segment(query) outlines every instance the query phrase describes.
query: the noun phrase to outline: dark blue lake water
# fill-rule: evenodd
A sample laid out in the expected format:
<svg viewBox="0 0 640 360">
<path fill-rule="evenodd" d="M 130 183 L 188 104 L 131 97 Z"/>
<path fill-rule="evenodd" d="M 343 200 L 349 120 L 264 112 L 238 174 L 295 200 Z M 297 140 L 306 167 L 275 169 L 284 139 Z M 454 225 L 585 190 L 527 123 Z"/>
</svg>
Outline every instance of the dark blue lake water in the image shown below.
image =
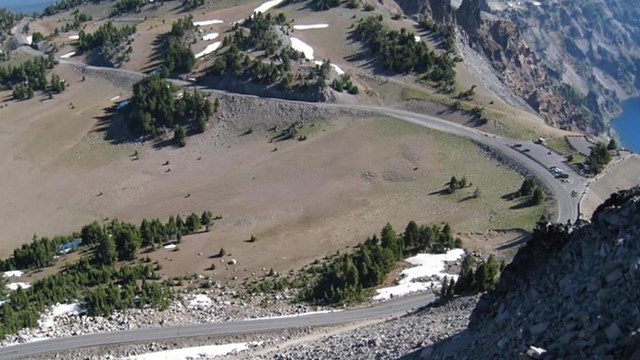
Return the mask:
<svg viewBox="0 0 640 360">
<path fill-rule="evenodd" d="M 39 12 L 49 5 L 55 2 L 55 0 L 0 0 L 0 8 L 6 8 L 13 12 L 21 12 L 27 14 L 31 14 L 34 12 Z"/>
<path fill-rule="evenodd" d="M 623 102 L 623 113 L 617 118 L 612 121 L 611 124 L 616 133 L 620 139 L 622 146 L 635 152 L 636 153 L 640 154 L 640 98 L 634 98 Z"/>
</svg>

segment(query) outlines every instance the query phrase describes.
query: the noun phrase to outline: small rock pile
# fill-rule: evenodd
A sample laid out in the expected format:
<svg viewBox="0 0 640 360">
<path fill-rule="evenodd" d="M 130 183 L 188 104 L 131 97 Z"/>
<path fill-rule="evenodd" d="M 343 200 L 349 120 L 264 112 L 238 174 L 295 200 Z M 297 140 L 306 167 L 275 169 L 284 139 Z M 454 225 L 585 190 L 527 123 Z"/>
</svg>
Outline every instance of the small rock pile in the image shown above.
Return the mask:
<svg viewBox="0 0 640 360">
<path fill-rule="evenodd" d="M 469 316 L 477 301 L 477 297 L 465 297 L 456 299 L 441 306 L 431 306 L 415 313 L 388 321 L 360 328 L 350 332 L 326 337 L 313 342 L 294 346 L 267 355 L 249 356 L 254 360 L 339 359 L 347 360 L 376 359 L 395 359 L 414 350 L 440 341 L 456 334 L 467 326 Z"/>
</svg>

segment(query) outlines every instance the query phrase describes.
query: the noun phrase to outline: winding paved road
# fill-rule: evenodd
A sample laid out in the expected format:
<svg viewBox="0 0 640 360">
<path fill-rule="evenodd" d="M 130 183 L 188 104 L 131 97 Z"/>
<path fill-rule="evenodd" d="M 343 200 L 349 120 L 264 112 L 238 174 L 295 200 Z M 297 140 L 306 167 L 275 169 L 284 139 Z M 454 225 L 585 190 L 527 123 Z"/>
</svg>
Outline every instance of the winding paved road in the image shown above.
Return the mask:
<svg viewBox="0 0 640 360">
<path fill-rule="evenodd" d="M 163 327 L 93 334 L 53 339 L 0 348 L 0 359 L 10 359 L 47 353 L 87 347 L 172 339 L 202 336 L 225 336 L 243 334 L 272 332 L 280 330 L 318 326 L 324 326 L 365 320 L 386 318 L 401 315 L 424 306 L 435 300 L 435 295 L 428 293 L 393 299 L 368 308 L 294 317 L 253 320 L 245 320 L 172 327 Z"/>
<path fill-rule="evenodd" d="M 53 339 L 0 348 L 0 360 L 85 347 L 140 342 L 165 339 L 200 336 L 222 336 L 266 332 L 302 327 L 332 325 L 368 319 L 375 319 L 398 316 L 432 302 L 435 298 L 430 292 L 417 295 L 395 299 L 366 308 L 298 317 L 224 322 L 172 327 L 163 327 L 77 336 Z M 578 197 L 571 196 L 573 191 L 581 193 L 585 185 L 584 180 L 560 162 L 560 158 L 549 154 L 546 148 L 531 143 L 518 148 L 512 146 L 517 140 L 492 135 L 433 116 L 377 106 L 314 103 L 315 106 L 340 109 L 360 110 L 393 117 L 432 129 L 468 138 L 501 153 L 519 164 L 545 184 L 557 202 L 556 218 L 557 222 L 575 221 L 578 217 Z M 572 181 L 568 183 L 562 183 L 547 170 L 548 164 L 556 162 L 570 174 Z M 91 68 L 103 71 L 139 76 L 143 74 L 121 69 L 103 68 L 96 68 L 72 61 L 60 60 L 62 62 L 82 68 Z M 222 90 L 202 89 L 214 93 L 225 93 Z M 272 99 L 279 102 L 298 103 L 295 101 Z M 255 97 L 250 95 L 233 94 L 238 96 Z M 27 48 L 29 52 L 38 54 L 31 48 Z M 175 81 L 183 85 L 188 83 Z"/>
</svg>

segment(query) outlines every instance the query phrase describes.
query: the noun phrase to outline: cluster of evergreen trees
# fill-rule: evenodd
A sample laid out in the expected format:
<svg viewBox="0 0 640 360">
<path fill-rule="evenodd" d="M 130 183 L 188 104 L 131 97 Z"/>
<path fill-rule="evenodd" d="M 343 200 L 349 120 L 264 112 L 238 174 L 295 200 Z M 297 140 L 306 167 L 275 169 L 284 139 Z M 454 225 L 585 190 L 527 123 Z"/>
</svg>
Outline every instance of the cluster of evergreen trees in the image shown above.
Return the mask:
<svg viewBox="0 0 640 360">
<path fill-rule="evenodd" d="M 445 51 L 452 52 L 455 50 L 455 26 L 452 24 L 444 24 L 438 23 L 430 19 L 424 17 L 419 23 L 421 26 L 430 31 L 440 38 L 441 42 L 441 46 Z"/>
<path fill-rule="evenodd" d="M 268 85 L 278 85 L 284 90 L 290 90 L 294 88 L 304 88 L 313 84 L 323 87 L 330 68 L 328 63 L 304 73 L 300 72 L 295 74 L 292 68 L 292 62 L 304 57 L 304 55 L 290 47 L 282 47 L 282 42 L 273 30 L 273 26 L 285 26 L 289 23 L 285 15 L 281 13 L 275 15 L 259 13 L 252 17 L 246 19 L 242 25 L 236 25 L 233 34 L 224 38 L 222 47 L 229 48 L 222 56 L 218 56 L 210 69 L 210 73 L 217 76 L 228 75 Z M 256 51 L 264 51 L 264 57 L 258 57 L 252 58 L 248 53 Z"/>
<path fill-rule="evenodd" d="M 129 105 L 124 109 L 126 122 L 130 130 L 137 135 L 157 135 L 164 129 L 174 129 L 178 125 L 184 126 L 198 132 L 203 132 L 206 127 L 206 123 L 213 112 L 217 110 L 217 106 L 212 106 L 202 93 L 196 90 L 186 91 L 180 97 L 178 93 L 179 88 L 158 75 L 152 75 L 143 79 L 134 85 L 133 96 Z"/>
<path fill-rule="evenodd" d="M 440 294 L 444 298 L 449 298 L 457 294 L 464 294 L 482 292 L 493 290 L 498 284 L 500 279 L 499 275 L 505 266 L 504 262 L 499 263 L 494 255 L 490 255 L 487 260 L 476 263 L 474 256 L 467 254 L 462 263 L 457 281 L 444 277 Z"/>
<path fill-rule="evenodd" d="M 16 21 L 20 20 L 22 17 L 22 15 L 13 13 L 4 8 L 0 8 L 0 36 L 4 34 L 8 34 Z"/>
<path fill-rule="evenodd" d="M 59 0 L 53 4 L 48 6 L 42 11 L 45 16 L 50 16 L 55 14 L 59 12 L 62 12 L 77 6 L 81 5 L 85 0 Z"/>
<path fill-rule="evenodd" d="M 372 52 L 379 57 L 385 69 L 403 73 L 415 72 L 424 74 L 424 78 L 447 87 L 453 86 L 455 73 L 454 68 L 455 64 L 453 59 L 446 53 L 438 55 L 428 48 L 427 43 L 415 41 L 414 35 L 403 28 L 399 31 L 391 30 L 383 23 L 382 15 L 368 17 L 358 24 L 355 31 L 356 36 L 369 47 Z"/>
<path fill-rule="evenodd" d="M 12 88 L 14 99 L 24 99 L 33 97 L 36 91 L 48 89 L 49 83 L 47 76 L 47 71 L 53 68 L 55 62 L 52 56 L 45 58 L 35 58 L 16 66 L 0 67 L 0 86 L 3 88 Z M 61 81 L 57 75 L 51 80 L 54 81 L 55 89 L 61 91 L 65 88 L 60 85 Z"/>
<path fill-rule="evenodd" d="M 139 11 L 141 7 L 145 4 L 144 0 L 118 0 L 113 6 L 110 16 L 112 17 L 129 12 L 135 11 Z"/>
<path fill-rule="evenodd" d="M 80 31 L 77 47 L 81 52 L 92 51 L 97 51 L 98 54 L 103 56 L 108 60 L 112 61 L 121 55 L 124 45 L 131 42 L 127 39 L 136 32 L 136 27 L 132 25 L 126 25 L 119 27 L 115 26 L 112 22 L 108 22 L 100 26 L 94 33 L 89 34 L 84 31 Z M 126 52 L 130 52 L 131 46 Z"/>
<path fill-rule="evenodd" d="M 32 283 L 29 289 L 19 289 L 11 293 L 4 304 L 0 308 L 0 339 L 23 328 L 37 326 L 37 321 L 41 312 L 49 306 L 59 303 L 79 300 L 84 303 L 89 315 L 108 315 L 114 310 L 136 307 L 147 307 L 166 308 L 171 298 L 171 293 L 156 282 L 159 277 L 150 264 L 145 265 L 125 266 L 118 269 L 112 266 L 103 266 L 97 267 L 86 257 L 82 257 L 79 261 L 71 265 L 66 266 L 64 270 Z"/>
<path fill-rule="evenodd" d="M 339 79 L 334 79 L 331 85 L 333 89 L 339 92 L 347 91 L 351 94 L 359 94 L 359 89 L 351 80 L 351 76 L 347 74 L 343 74 Z"/>
<path fill-rule="evenodd" d="M 531 205 L 540 205 L 544 200 L 544 193 L 542 189 L 538 185 L 533 178 L 526 178 L 523 182 L 520 188 L 516 193 L 516 196 L 521 197 L 528 197 Z"/>
<path fill-rule="evenodd" d="M 52 238 L 44 237 L 38 238 L 35 234 L 30 244 L 24 244 L 19 248 L 14 249 L 12 257 L 5 260 L 0 260 L 0 270 L 5 271 L 21 269 L 36 269 L 51 266 L 55 263 L 55 258 L 60 252 L 60 245 L 70 241 L 79 237 L 78 233 L 70 236 L 59 236 Z"/>
<path fill-rule="evenodd" d="M 258 13 L 244 20 L 242 27 L 250 30 L 246 36 L 243 31 L 236 31 L 233 38 L 237 44 L 244 47 L 259 50 L 264 50 L 268 56 L 274 55 L 278 48 L 282 46 L 281 41 L 275 33 L 271 31 L 273 26 L 283 26 L 288 24 L 288 20 L 283 13 L 278 13 L 275 17 L 270 14 Z"/>
<path fill-rule="evenodd" d="M 78 301 L 84 305 L 89 315 L 107 316 L 114 311 L 135 307 L 152 307 L 164 309 L 169 305 L 172 295 L 168 289 L 159 283 L 160 277 L 155 271 L 159 269 L 159 265 L 145 264 L 115 266 L 115 261 L 134 261 L 140 246 L 152 246 L 199 231 L 204 225 L 208 231 L 214 220 L 211 211 L 205 211 L 199 216 L 193 213 L 182 219 L 181 215 L 171 216 L 166 224 L 162 224 L 158 219 L 143 220 L 140 227 L 115 220 L 103 226 L 95 222 L 83 227 L 80 233 L 51 239 L 34 237 L 32 243 L 26 244 L 15 250 L 11 258 L 0 261 L 0 269 L 4 271 L 20 269 L 35 269 L 54 265 L 56 257 L 60 252 L 60 245 L 82 237 L 82 247 L 93 251 L 85 252 L 78 261 L 67 265 L 60 271 L 35 282 L 27 289 L 19 289 L 11 293 L 0 308 L 0 338 L 26 327 L 36 326 L 40 314 L 46 307 L 59 303 Z"/>
<path fill-rule="evenodd" d="M 76 31 L 80 29 L 83 23 L 90 21 L 94 20 L 93 19 L 90 15 L 83 13 L 76 12 L 74 15 L 73 21 L 64 25 L 61 30 L 63 32 Z M 56 29 L 58 32 L 56 35 L 59 33 L 58 29 Z M 36 42 L 35 40 L 34 38 L 34 42 Z M 35 38 L 35 33 L 34 36 Z"/>
<path fill-rule="evenodd" d="M 166 224 L 161 223 L 159 219 L 148 220 L 144 219 L 139 227 L 129 223 L 124 223 L 114 220 L 109 225 L 101 226 L 96 222 L 83 227 L 81 233 L 83 241 L 83 245 L 96 246 L 94 262 L 99 265 L 113 265 L 117 261 L 129 261 L 135 259 L 141 246 L 157 246 L 174 239 L 180 241 L 182 236 L 198 232 L 204 225 L 207 231 L 212 224 L 213 219 L 210 211 L 205 211 L 200 217 L 193 212 L 184 219 L 179 215 L 170 217 Z"/>
<path fill-rule="evenodd" d="M 454 237 L 448 224 L 441 228 L 437 226 L 418 226 L 413 220 L 407 226 L 403 235 L 397 235 L 389 223 L 384 227 L 379 238 L 375 235 L 360 245 L 355 253 L 340 255 L 316 269 L 318 275 L 315 280 L 305 289 L 301 293 L 302 298 L 309 301 L 328 304 L 346 303 L 360 300 L 364 295 L 366 290 L 381 284 L 389 273 L 394 269 L 396 262 L 408 255 L 423 251 L 441 253 L 461 245 L 459 240 Z"/>
<path fill-rule="evenodd" d="M 191 17 L 179 19 L 173 23 L 171 31 L 167 34 L 166 41 L 166 51 L 165 60 L 161 71 L 165 77 L 175 73 L 187 73 L 191 71 L 195 65 L 195 55 L 188 45 L 185 44 L 185 36 L 194 34 L 195 28 Z"/>
<path fill-rule="evenodd" d="M 591 147 L 591 151 L 589 156 L 586 162 L 591 168 L 591 172 L 597 174 L 601 172 L 611 160 L 611 156 L 609 152 L 611 146 L 609 146 L 602 142 L 601 142 Z M 614 150 L 618 147 L 614 140 L 614 146 L 612 146 L 610 150 Z"/>
</svg>

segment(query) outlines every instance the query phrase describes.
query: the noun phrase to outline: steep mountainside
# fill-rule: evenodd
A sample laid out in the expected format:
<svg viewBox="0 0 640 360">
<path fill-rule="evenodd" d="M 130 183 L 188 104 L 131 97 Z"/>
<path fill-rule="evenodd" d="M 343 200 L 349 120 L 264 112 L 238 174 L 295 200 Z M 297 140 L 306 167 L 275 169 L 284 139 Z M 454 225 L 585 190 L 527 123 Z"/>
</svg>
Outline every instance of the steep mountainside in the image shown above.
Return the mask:
<svg viewBox="0 0 640 360">
<path fill-rule="evenodd" d="M 599 133 L 606 129 L 605 120 L 613 116 L 619 109 L 620 100 L 637 94 L 640 87 L 640 11 L 635 0 L 589 0 L 577 2 L 572 0 L 555 0 L 540 2 L 527 1 L 519 3 L 496 0 L 462 0 L 456 10 L 451 10 L 452 0 L 398 0 L 399 4 L 407 14 L 429 18 L 437 22 L 455 22 L 464 32 L 461 36 L 464 44 L 469 46 L 487 58 L 499 79 L 551 124 L 559 127 Z"/>
<path fill-rule="evenodd" d="M 640 299 L 640 186 L 614 195 L 594 212 L 592 223 L 575 226 L 555 225 L 539 226 L 530 242 L 519 250 L 511 264 L 502 273 L 498 289 L 483 296 L 473 312 L 466 337 L 466 349 L 460 349 L 458 359 L 518 358 L 525 353 L 533 358 L 558 359 L 636 359 L 640 354 L 640 310 L 638 306 Z"/>
<path fill-rule="evenodd" d="M 620 100 L 637 94 L 640 87 L 640 9 L 636 0 L 586 0 L 577 2 L 570 0 L 541 1 L 539 7 L 529 2 L 526 6 L 496 12 L 497 15 L 510 18 L 517 26 L 525 42 L 543 62 L 551 76 L 566 84 L 561 90 L 564 99 L 578 107 L 585 106 L 594 113 L 594 121 L 600 115 L 607 118 L 619 110 Z"/>
</svg>

